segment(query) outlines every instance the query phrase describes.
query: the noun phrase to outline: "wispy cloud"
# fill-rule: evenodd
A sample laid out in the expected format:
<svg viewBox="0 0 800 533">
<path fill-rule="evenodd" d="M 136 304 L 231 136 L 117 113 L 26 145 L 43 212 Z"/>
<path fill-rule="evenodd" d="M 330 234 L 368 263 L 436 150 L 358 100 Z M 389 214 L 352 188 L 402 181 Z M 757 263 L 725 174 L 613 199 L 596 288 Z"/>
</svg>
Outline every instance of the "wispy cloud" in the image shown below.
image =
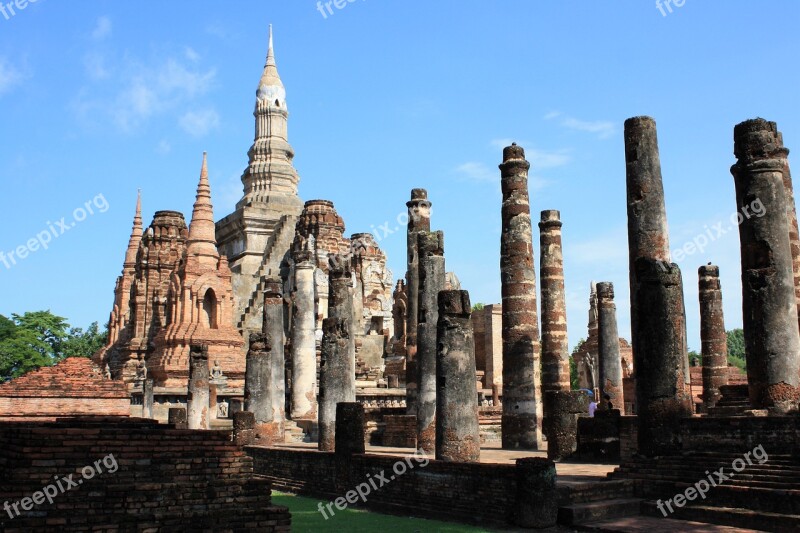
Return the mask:
<svg viewBox="0 0 800 533">
<path fill-rule="evenodd" d="M 533 169 L 540 169 L 561 167 L 568 164 L 571 160 L 568 150 L 563 149 L 552 151 L 543 150 L 531 147 L 534 143 L 504 138 L 502 139 L 495 139 L 490 142 L 491 145 L 499 150 L 508 146 L 515 142 L 525 149 L 526 159 L 530 162 Z"/>
<path fill-rule="evenodd" d="M 571 130 L 597 134 L 598 138 L 605 139 L 613 136 L 616 130 L 615 124 L 610 121 L 587 121 L 564 115 L 557 111 L 551 111 L 543 117 L 546 120 L 553 120 L 558 119 L 559 124 L 563 127 Z"/>
<path fill-rule="evenodd" d="M 162 139 L 156 148 L 156 152 L 162 155 L 166 155 L 167 154 L 171 151 L 172 147 L 170 143 L 165 139 Z"/>
<path fill-rule="evenodd" d="M 91 34 L 91 38 L 96 41 L 104 40 L 112 34 L 113 29 L 112 22 L 110 18 L 106 16 L 100 16 L 97 20 L 96 24 Z"/>
<path fill-rule="evenodd" d="M 24 77 L 21 71 L 4 58 L 0 58 L 0 96 L 12 90 L 13 88 L 21 83 Z"/>
<path fill-rule="evenodd" d="M 465 179 L 476 182 L 494 183 L 499 181 L 499 170 L 489 168 L 486 164 L 479 162 L 468 162 L 456 167 L 455 172 Z"/>
<path fill-rule="evenodd" d="M 181 118 L 179 122 L 182 128 L 191 135 L 197 137 L 201 137 L 206 135 L 211 131 L 219 126 L 220 119 L 218 113 L 213 109 L 206 109 L 199 111 L 191 111 L 184 114 Z"/>
<path fill-rule="evenodd" d="M 86 56 L 85 65 L 91 82 L 112 79 L 114 85 L 105 84 L 101 86 L 94 84 L 84 87 L 73 102 L 73 109 L 81 119 L 91 124 L 111 121 L 120 131 L 130 133 L 143 126 L 152 118 L 179 109 L 210 90 L 216 78 L 216 69 L 187 63 L 183 57 L 186 50 L 182 50 L 180 56 L 168 56 L 165 60 L 161 54 L 150 65 L 125 55 L 112 61 L 99 54 Z M 201 122 L 197 117 L 187 116 L 185 111 L 179 118 L 179 126 L 195 118 L 195 123 Z M 212 116 L 207 116 L 206 126 L 210 127 L 214 125 Z"/>
</svg>

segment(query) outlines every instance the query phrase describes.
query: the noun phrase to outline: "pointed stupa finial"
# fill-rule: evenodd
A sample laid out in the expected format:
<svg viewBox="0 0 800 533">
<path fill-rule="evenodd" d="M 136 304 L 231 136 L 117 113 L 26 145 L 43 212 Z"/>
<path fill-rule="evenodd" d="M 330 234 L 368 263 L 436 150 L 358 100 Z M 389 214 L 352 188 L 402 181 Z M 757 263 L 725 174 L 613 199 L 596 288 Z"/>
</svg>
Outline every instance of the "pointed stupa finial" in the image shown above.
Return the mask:
<svg viewBox="0 0 800 533">
<path fill-rule="evenodd" d="M 136 209 L 129 243 L 125 258 L 125 264 L 129 266 L 135 265 L 136 257 L 143 233 L 141 202 L 141 189 L 139 189 L 137 193 L 137 198 Z"/>
<path fill-rule="evenodd" d="M 219 256 L 216 248 L 215 227 L 207 164 L 207 152 L 204 151 L 199 183 L 197 187 L 196 200 L 194 204 L 192 217 L 189 229 L 187 254 Z"/>
<path fill-rule="evenodd" d="M 277 98 L 282 103 L 285 99 L 285 95 L 283 83 L 278 73 L 274 50 L 274 45 L 272 25 L 270 23 L 269 30 L 269 40 L 268 51 L 264 69 L 259 85 L 258 94 L 259 99 L 264 99 L 268 97 L 271 102 Z"/>
</svg>

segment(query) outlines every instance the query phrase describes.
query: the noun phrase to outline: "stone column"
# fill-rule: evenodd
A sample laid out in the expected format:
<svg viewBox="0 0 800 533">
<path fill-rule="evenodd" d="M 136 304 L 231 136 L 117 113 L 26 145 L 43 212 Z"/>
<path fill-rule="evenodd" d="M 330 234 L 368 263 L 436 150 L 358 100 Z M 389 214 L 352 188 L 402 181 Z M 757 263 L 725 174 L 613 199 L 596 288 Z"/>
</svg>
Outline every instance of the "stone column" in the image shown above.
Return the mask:
<svg viewBox="0 0 800 533">
<path fill-rule="evenodd" d="M 471 309 L 468 291 L 441 291 L 438 296 L 437 366 L 436 459 L 451 462 L 480 461 L 480 442 L 477 393 L 475 382 L 474 338 L 470 319 Z"/>
<path fill-rule="evenodd" d="M 175 429 L 188 429 L 187 412 L 186 408 L 169 408 L 168 413 L 168 424 L 174 425 Z"/>
<path fill-rule="evenodd" d="M 291 415 L 292 419 L 311 418 L 316 418 L 317 412 L 316 386 L 317 374 L 316 342 L 315 338 L 316 322 L 315 314 L 314 275 L 315 268 L 311 260 L 310 252 L 302 252 L 302 256 L 297 257 L 294 274 L 294 283 L 295 287 L 293 323 L 291 332 L 292 338 L 292 380 Z"/>
<path fill-rule="evenodd" d="M 417 233 L 421 231 L 430 231 L 430 213 L 431 203 L 427 198 L 427 191 L 423 189 L 411 189 L 411 200 L 406 204 L 408 208 L 406 292 L 408 299 L 406 333 L 407 331 L 406 344 L 407 363 L 406 374 L 407 414 L 416 415 L 417 411 L 417 370 L 416 365 L 419 283 L 419 262 Z"/>
<path fill-rule="evenodd" d="M 751 402 L 756 409 L 772 408 L 779 412 L 796 409 L 800 393 L 800 334 L 794 325 L 798 321 L 795 291 L 784 178 L 787 150 L 783 147 L 776 123 L 756 118 L 737 125 L 734 132 L 736 163 L 731 170 L 735 180 L 740 234 L 743 295 L 743 324 L 747 358 L 748 379 Z"/>
<path fill-rule="evenodd" d="M 249 411 L 240 411 L 233 414 L 233 435 L 232 437 L 235 444 L 239 446 L 245 446 L 254 444 L 256 436 L 255 431 L 256 423 L 254 413 Z"/>
<path fill-rule="evenodd" d="M 152 378 L 147 378 L 143 383 L 143 417 L 151 419 L 153 418 L 154 393 L 154 382 Z"/>
<path fill-rule="evenodd" d="M 551 391 L 570 391 L 569 349 L 568 343 L 561 229 L 560 213 L 556 210 L 541 211 L 540 232 L 540 259 L 542 335 L 541 339 L 542 383 L 542 394 Z"/>
<path fill-rule="evenodd" d="M 638 424 L 638 450 L 640 454 L 650 457 L 673 452 L 680 447 L 680 419 L 693 415 L 692 399 L 683 386 L 685 382 L 683 360 L 686 356 L 682 336 L 685 326 L 684 321 L 682 280 L 680 270 L 676 264 L 666 264 L 656 259 L 638 258 L 635 264 L 636 288 L 636 305 L 644 311 L 639 315 L 633 335 L 639 341 L 633 352 L 635 357 Z"/>
<path fill-rule="evenodd" d="M 341 259 L 331 268 L 329 276 L 329 302 L 328 317 L 323 321 L 322 356 L 320 371 L 319 418 L 319 450 L 332 452 L 335 448 L 335 433 L 336 407 L 339 402 L 355 402 L 355 342 L 353 328 L 353 313 L 352 296 L 350 291 L 351 273 L 349 260 Z"/>
<path fill-rule="evenodd" d="M 636 323 L 639 312 L 635 305 L 635 261 L 641 257 L 651 258 L 661 262 L 665 271 L 671 261 L 669 245 L 669 238 L 656 127 L 655 121 L 650 117 L 634 117 L 625 121 L 624 129 L 626 162 L 627 199 L 631 314 L 631 331 L 637 331 Z M 681 338 L 683 343 L 684 359 L 682 363 L 685 377 L 684 388 L 690 388 L 690 377 L 685 328 Z M 637 339 L 633 334 L 632 343 L 634 354 L 636 351 Z"/>
<path fill-rule="evenodd" d="M 786 203 L 790 245 L 792 258 L 794 279 L 795 295 L 797 301 L 798 315 L 800 318 L 800 232 L 798 229 L 798 222 L 791 173 L 788 158 L 789 150 L 783 146 L 783 140 L 782 135 L 778 130 L 777 135 L 778 142 L 785 151 L 782 158 L 778 153 L 778 158 L 782 160 L 783 166 L 783 180 L 786 193 Z"/>
<path fill-rule="evenodd" d="M 444 236 L 442 231 L 428 232 L 418 232 L 419 268 L 419 283 L 417 352 L 416 356 L 418 375 L 417 448 L 422 449 L 427 453 L 434 453 L 436 440 L 436 364 L 438 313 L 438 294 L 445 289 L 445 279 Z"/>
<path fill-rule="evenodd" d="M 271 347 L 269 359 L 271 372 L 270 382 L 271 412 L 271 420 L 274 438 L 278 441 L 283 441 L 286 396 L 285 391 L 285 374 L 286 370 L 285 356 L 284 307 L 282 282 L 280 278 L 268 278 L 265 283 L 264 298 L 263 331 L 268 335 Z"/>
<path fill-rule="evenodd" d="M 353 455 L 365 453 L 365 415 L 363 405 L 357 402 L 349 403 L 342 402 L 336 405 L 336 411 L 335 451 L 337 455 Z"/>
<path fill-rule="evenodd" d="M 274 430 L 273 397 L 274 391 L 272 354 L 274 347 L 270 334 L 263 334 L 251 333 L 249 339 L 249 347 L 246 357 L 245 388 L 244 393 L 244 410 L 254 414 L 254 430 L 257 438 L 264 443 L 271 444 L 277 436 Z"/>
<path fill-rule="evenodd" d="M 503 199 L 502 210 L 501 259 L 503 363 L 503 387 L 502 448 L 507 449 L 538 449 L 542 443 L 541 424 L 542 409 L 541 400 L 540 351 L 536 296 L 536 284 L 532 245 L 532 231 L 527 180 L 530 164 L 525 158 L 523 148 L 515 144 L 503 150 L 503 162 L 500 166 Z"/>
<path fill-rule="evenodd" d="M 727 339 L 724 322 L 721 287 L 719 277 L 719 267 L 710 264 L 699 267 L 699 287 L 700 321 L 704 407 L 706 411 L 715 406 L 721 397 L 720 387 L 728 384 Z"/>
<path fill-rule="evenodd" d="M 625 410 L 623 386 L 623 372 L 621 358 L 613 283 L 607 282 L 601 282 L 596 284 L 598 313 L 598 347 L 600 374 L 599 387 L 601 391 L 598 401 L 598 410 L 609 410 L 608 402 L 611 401 L 611 409 L 617 409 L 624 414 Z"/>
<path fill-rule="evenodd" d="M 190 346 L 187 416 L 189 429 L 209 429 L 209 382 L 210 372 L 208 364 L 208 346 Z"/>
<path fill-rule="evenodd" d="M 557 524 L 558 510 L 558 505 L 556 485 L 556 467 L 552 460 L 542 458 L 531 457 L 518 459 L 516 463 L 517 485 L 517 503 L 516 524 L 521 527 L 526 528 L 544 529 L 553 527 Z"/>
<path fill-rule="evenodd" d="M 558 461 L 570 458 L 577 450 L 578 417 L 588 414 L 589 402 L 589 397 L 581 391 L 549 391 L 544 394 L 544 406 L 547 417 L 545 418 L 544 431 L 547 438 L 547 458 Z"/>
</svg>

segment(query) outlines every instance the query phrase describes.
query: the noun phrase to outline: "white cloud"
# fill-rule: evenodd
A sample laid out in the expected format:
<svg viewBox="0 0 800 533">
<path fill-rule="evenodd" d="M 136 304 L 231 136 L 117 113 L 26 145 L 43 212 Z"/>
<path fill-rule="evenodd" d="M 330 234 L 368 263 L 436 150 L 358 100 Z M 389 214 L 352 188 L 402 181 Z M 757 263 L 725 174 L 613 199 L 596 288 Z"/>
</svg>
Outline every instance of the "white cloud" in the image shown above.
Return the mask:
<svg viewBox="0 0 800 533">
<path fill-rule="evenodd" d="M 162 139 L 156 148 L 156 152 L 162 155 L 164 155 L 168 154 L 171 150 L 172 149 L 171 145 L 166 139 Z"/>
<path fill-rule="evenodd" d="M 91 79 L 96 81 L 106 79 L 111 75 L 105 63 L 105 58 L 102 54 L 95 52 L 89 52 L 84 58 L 84 66 L 90 78 Z"/>
<path fill-rule="evenodd" d="M 207 109 L 205 110 L 188 112 L 181 117 L 179 121 L 182 128 L 189 134 L 197 137 L 201 137 L 207 135 L 212 130 L 218 127 L 220 122 L 219 114 L 213 109 Z"/>
<path fill-rule="evenodd" d="M 21 83 L 24 77 L 22 73 L 13 65 L 3 58 L 0 58 L 0 95 L 8 92 Z"/>
<path fill-rule="evenodd" d="M 200 55 L 192 48 L 187 46 L 184 50 L 184 53 L 187 59 L 194 63 L 198 62 L 200 59 Z"/>
<path fill-rule="evenodd" d="M 499 170 L 491 169 L 483 163 L 477 162 L 467 162 L 457 167 L 455 171 L 463 177 L 471 181 L 492 183 L 499 182 L 500 177 Z"/>
<path fill-rule="evenodd" d="M 73 110 L 86 122 L 100 124 L 110 121 L 122 132 L 134 132 L 156 116 L 172 113 L 193 102 L 196 98 L 208 92 L 213 85 L 217 69 L 187 64 L 183 57 L 160 54 L 153 64 L 146 64 L 134 58 L 127 56 L 112 60 L 106 56 L 89 54 L 85 60 L 85 66 L 91 81 L 107 80 L 103 85 L 94 84 L 81 89 L 73 103 Z M 207 116 L 205 122 L 208 128 L 215 126 L 212 116 Z M 202 122 L 198 117 L 184 117 L 188 121 Z M 186 52 L 182 49 L 181 56 Z"/>
<path fill-rule="evenodd" d="M 112 34 L 112 23 L 110 18 L 106 16 L 99 17 L 93 30 L 91 34 L 92 39 L 98 41 L 103 40 L 108 37 Z"/>
<path fill-rule="evenodd" d="M 544 117 L 545 121 L 560 118 L 559 122 L 562 127 L 576 131 L 591 133 L 597 134 L 599 139 L 605 139 L 613 136 L 616 131 L 615 123 L 608 121 L 587 121 L 564 115 L 560 112 L 556 111 L 548 112 Z"/>
</svg>

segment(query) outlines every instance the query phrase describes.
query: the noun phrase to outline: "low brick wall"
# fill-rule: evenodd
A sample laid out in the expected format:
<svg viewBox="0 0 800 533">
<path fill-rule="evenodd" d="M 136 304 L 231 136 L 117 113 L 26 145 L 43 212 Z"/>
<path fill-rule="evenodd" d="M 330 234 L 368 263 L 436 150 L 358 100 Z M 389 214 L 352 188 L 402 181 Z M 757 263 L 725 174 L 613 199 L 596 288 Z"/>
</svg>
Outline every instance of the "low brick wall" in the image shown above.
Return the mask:
<svg viewBox="0 0 800 533">
<path fill-rule="evenodd" d="M 780 454 L 795 454 L 800 456 L 800 416 L 789 416 L 787 417 L 706 417 L 685 419 L 681 421 L 681 431 L 684 450 L 745 452 L 761 445 L 771 453 Z"/>
<path fill-rule="evenodd" d="M 376 511 L 490 525 L 506 525 L 515 523 L 518 506 L 518 466 L 512 465 L 469 463 L 450 463 L 430 460 L 426 465 L 421 457 L 407 459 L 366 454 L 339 458 L 335 454 L 308 450 L 293 450 L 274 448 L 248 447 L 247 451 L 254 459 L 254 473 L 264 476 L 271 481 L 275 489 L 332 500 L 343 497 L 350 491 L 372 479 L 380 486 L 381 475 L 389 481 L 367 495 L 366 501 L 347 505 L 364 507 Z"/>
<path fill-rule="evenodd" d="M 235 531 L 290 532 L 290 516 L 286 508 L 271 505 L 271 488 L 268 481 L 253 477 L 253 460 L 230 440 L 230 432 L 177 430 L 148 420 L 125 418 L 62 419 L 54 423 L 0 423 L 0 501 L 17 505 L 18 516 L 10 518 L 7 509 L 0 514 L 0 530 L 7 532 L 56 531 L 141 531 L 162 532 L 187 531 Z M 68 478 L 77 484 L 67 491 L 53 492 L 52 503 L 42 498 L 36 503 L 36 494 L 60 481 L 62 487 L 69 487 Z"/>
</svg>

